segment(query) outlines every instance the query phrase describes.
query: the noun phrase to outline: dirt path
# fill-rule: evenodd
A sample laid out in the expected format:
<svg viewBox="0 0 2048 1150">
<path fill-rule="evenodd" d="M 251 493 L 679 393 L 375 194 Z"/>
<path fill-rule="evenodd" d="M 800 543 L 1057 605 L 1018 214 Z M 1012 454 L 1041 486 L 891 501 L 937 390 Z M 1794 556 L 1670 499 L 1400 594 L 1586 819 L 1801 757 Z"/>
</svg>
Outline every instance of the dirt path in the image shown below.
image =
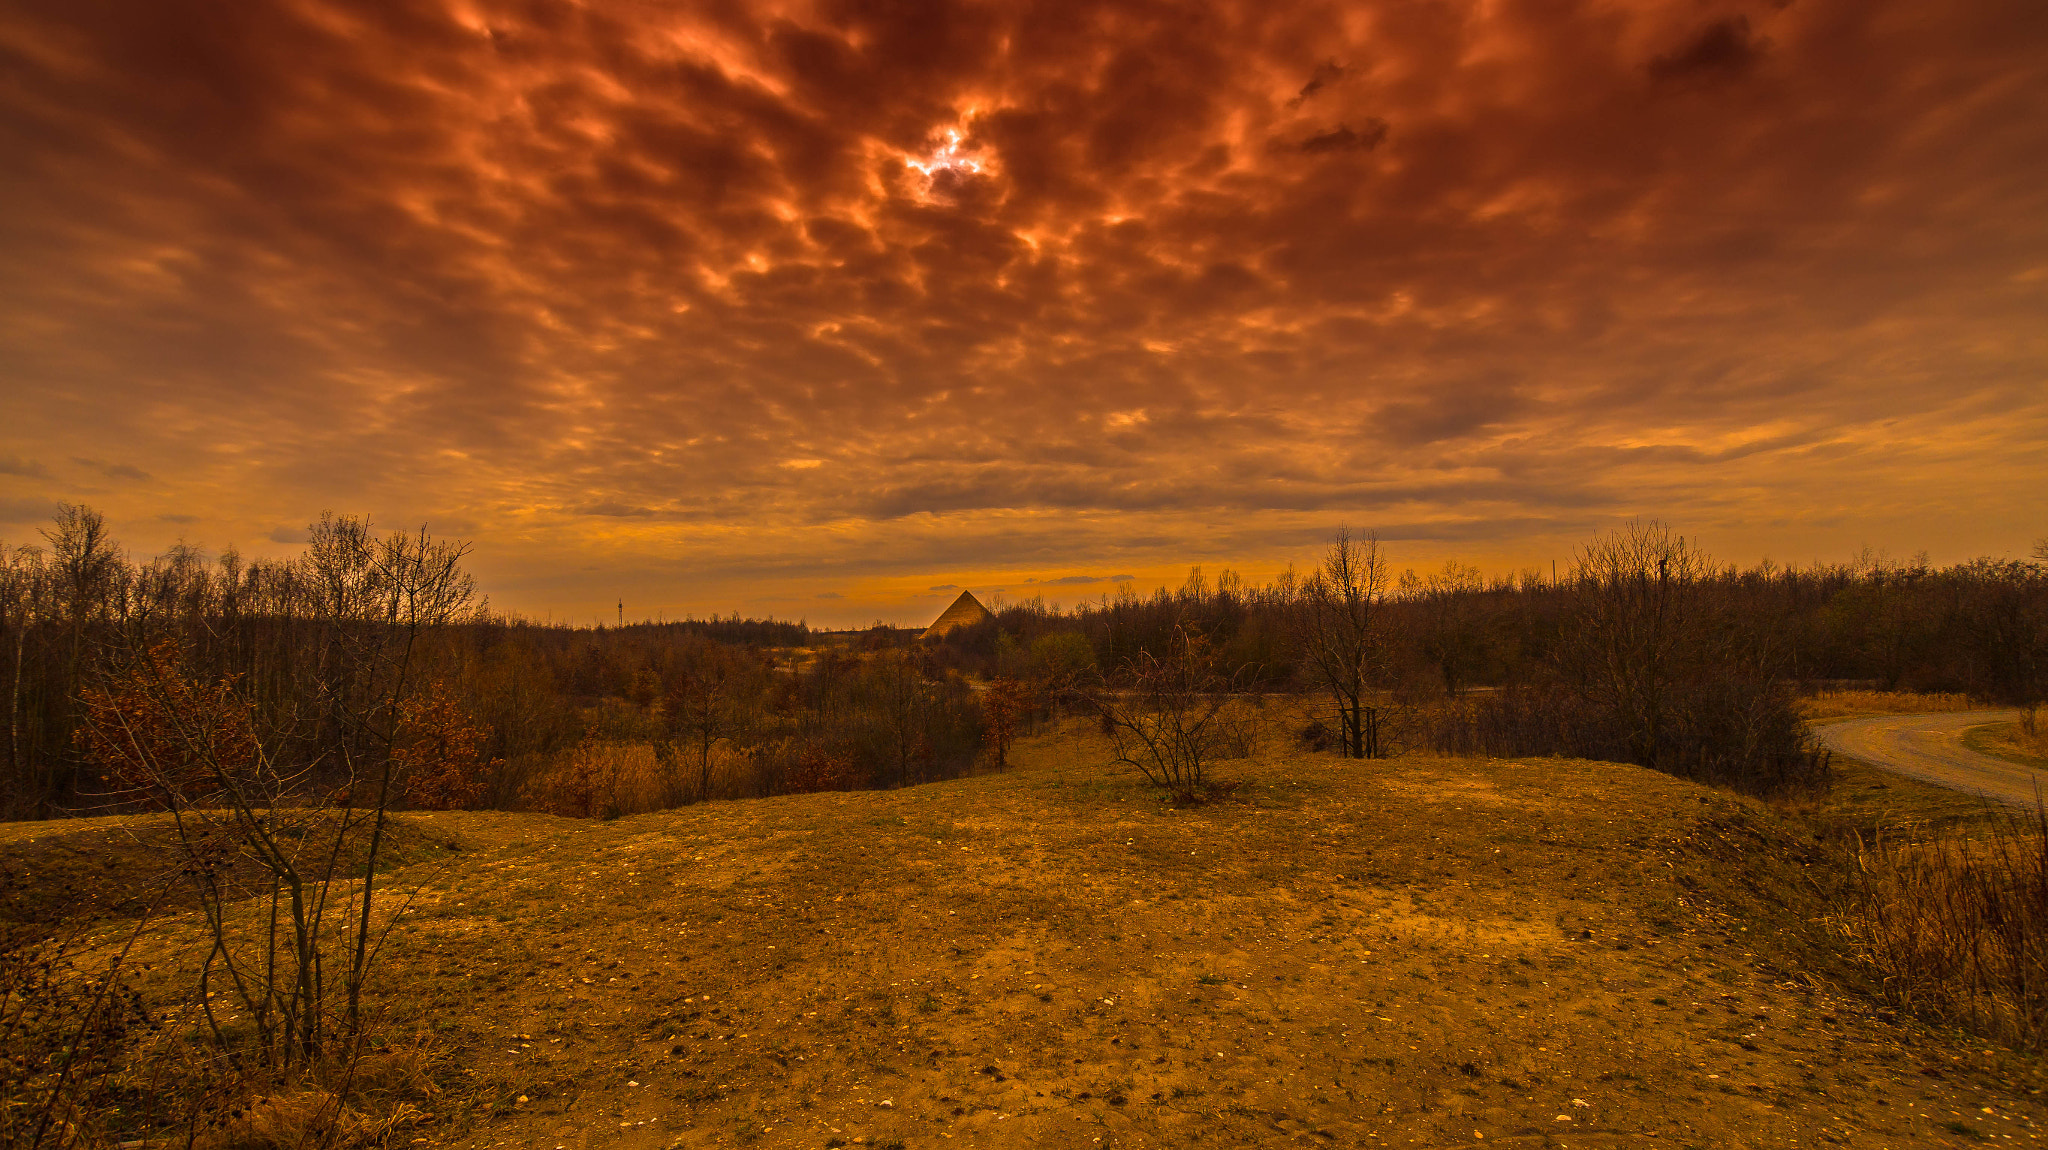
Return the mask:
<svg viewBox="0 0 2048 1150">
<path fill-rule="evenodd" d="M 1815 734 L 1831 751 L 1881 768 L 1944 786 L 2027 807 L 2035 803 L 2037 771 L 1971 750 L 1962 743 L 1963 732 L 1980 725 L 2016 721 L 2019 711 L 1979 711 L 1884 715 L 1847 720 L 1815 728 Z"/>
</svg>

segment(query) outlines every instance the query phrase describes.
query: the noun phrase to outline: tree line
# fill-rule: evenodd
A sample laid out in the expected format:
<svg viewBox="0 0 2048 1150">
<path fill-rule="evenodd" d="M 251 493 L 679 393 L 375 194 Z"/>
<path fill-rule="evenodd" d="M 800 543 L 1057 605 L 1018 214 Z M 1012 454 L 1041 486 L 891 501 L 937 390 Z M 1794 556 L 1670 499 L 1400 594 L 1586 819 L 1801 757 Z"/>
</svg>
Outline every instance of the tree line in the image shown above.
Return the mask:
<svg viewBox="0 0 2048 1150">
<path fill-rule="evenodd" d="M 1980 559 L 1945 567 L 1875 558 L 1804 568 L 1717 565 L 1692 542 L 1657 524 L 1637 524 L 1587 542 L 1565 572 L 1488 577 L 1459 563 L 1397 576 L 1377 539 L 1339 534 L 1313 569 L 1254 585 L 1227 571 L 1142 597 L 1129 588 L 1065 610 L 1038 600 L 998 606 L 992 618 L 930 642 L 881 626 L 847 644 L 795 623 L 734 617 L 588 629 L 544 624 L 489 610 L 462 567 L 466 548 L 417 532 L 377 533 L 362 519 L 324 515 L 300 556 L 251 561 L 179 547 L 146 562 L 126 559 L 95 511 L 65 506 L 35 546 L 0 549 L 0 682 L 7 716 L 0 815 L 17 818 L 163 802 L 109 732 L 157 707 L 156 724 L 207 698 L 274 777 L 304 787 L 375 779 L 403 804 L 615 813 L 717 797 L 901 784 L 962 774 L 985 755 L 999 761 L 1019 724 L 1064 708 L 1103 716 L 1105 734 L 1120 728 L 1107 709 L 1174 683 L 1181 695 L 1300 693 L 1323 703 L 1302 737 L 1358 758 L 1400 747 L 1513 755 L 1558 753 L 1627 761 L 1760 791 L 1809 784 L 1825 766 L 1804 741 L 1790 698 L 1804 684 L 1851 680 L 1886 689 L 1965 692 L 1987 701 L 2030 705 L 2048 697 L 2048 548 L 2029 561 Z M 1124 714 L 1126 736 L 1157 736 L 1158 716 Z M 1157 704 L 1198 714 L 1185 696 Z"/>
<path fill-rule="evenodd" d="M 1305 691 L 1326 699 L 1330 730 L 1306 732 L 1363 758 L 1381 741 L 1451 753 L 1556 754 L 1636 763 L 1760 793 L 1820 785 L 1827 761 L 1805 738 L 1793 700 L 1798 691 L 1852 684 L 1887 690 L 1959 692 L 1990 703 L 2031 706 L 2048 698 L 2048 540 L 2027 560 L 1976 559 L 1944 567 L 1867 555 L 1849 563 L 1742 568 L 1714 562 L 1696 543 L 1657 523 L 1635 523 L 1586 542 L 1559 576 L 1531 570 L 1494 578 L 1454 561 L 1430 573 L 1394 576 L 1379 541 L 1340 534 L 1316 569 L 1252 586 L 1228 571 L 1209 581 L 1197 567 L 1182 586 L 1141 596 L 1128 588 L 1066 611 L 1037 600 L 1000 606 L 991 619 L 947 635 L 939 658 L 969 672 L 1057 685 L 1129 675 L 1140 657 L 1200 651 L 1214 675 L 1243 689 Z"/>
<path fill-rule="evenodd" d="M 379 780 L 399 805 L 522 807 L 576 813 L 617 813 L 617 791 L 652 788 L 666 805 L 708 797 L 830 787 L 890 786 L 959 774 L 981 753 L 980 714 L 967 684 L 892 640 L 885 651 L 812 647 L 817 638 L 801 623 L 728 617 L 604 628 L 557 627 L 490 610 L 463 567 L 467 548 L 420 531 L 379 533 L 363 518 L 323 515 L 298 557 L 246 561 L 232 551 L 211 557 L 183 545 L 140 563 L 126 558 L 96 511 L 66 505 L 34 546 L 0 547 L 0 688 L 5 694 L 6 741 L 0 752 L 0 816 L 17 817 L 177 804 L 165 787 L 200 766 L 212 739 L 247 745 L 224 761 L 223 785 L 251 776 L 306 792 Z M 620 747 L 640 747 L 649 779 L 617 779 Z M 217 730 L 203 731 L 189 712 L 204 703 Z"/>
</svg>

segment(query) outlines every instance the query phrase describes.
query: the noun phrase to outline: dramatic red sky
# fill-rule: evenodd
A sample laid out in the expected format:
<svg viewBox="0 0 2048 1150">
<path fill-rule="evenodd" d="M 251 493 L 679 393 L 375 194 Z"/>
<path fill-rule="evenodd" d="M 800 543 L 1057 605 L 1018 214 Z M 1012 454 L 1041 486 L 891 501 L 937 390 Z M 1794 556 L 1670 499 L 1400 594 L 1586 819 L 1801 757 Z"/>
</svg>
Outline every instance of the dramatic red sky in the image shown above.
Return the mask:
<svg viewBox="0 0 2048 1150">
<path fill-rule="evenodd" d="M 57 500 L 97 505 L 139 556 L 176 541 L 281 554 L 324 507 L 466 537 L 495 604 L 559 617 L 745 610 L 837 623 L 927 619 L 961 586 L 1073 598 L 1229 564 L 1256 578 L 1310 557 L 1337 524 L 1381 530 L 1397 565 L 1546 566 L 1592 532 L 1634 516 L 1660 516 L 1730 561 L 1844 559 L 1863 545 L 1940 559 L 2024 554 L 2048 522 L 2048 5 L 2016 0 L 1354 0 L 1348 3 L 590 3 L 30 0 L 0 12 L 0 539 L 26 543 Z"/>
</svg>

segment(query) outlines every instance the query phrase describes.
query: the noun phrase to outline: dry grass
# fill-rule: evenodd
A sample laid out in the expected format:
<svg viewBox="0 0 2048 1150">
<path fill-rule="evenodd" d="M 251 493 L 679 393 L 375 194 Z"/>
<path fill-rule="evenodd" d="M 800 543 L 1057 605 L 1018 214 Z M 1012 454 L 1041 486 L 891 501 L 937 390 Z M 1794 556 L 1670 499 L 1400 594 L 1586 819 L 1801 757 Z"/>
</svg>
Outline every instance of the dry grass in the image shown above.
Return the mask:
<svg viewBox="0 0 2048 1150">
<path fill-rule="evenodd" d="M 1795 703 L 1803 719 L 1813 721 L 1862 715 L 1947 712 L 1970 710 L 1974 704 L 1968 695 L 1957 693 L 1929 693 L 1852 690 L 1802 697 Z"/>
<path fill-rule="evenodd" d="M 1915 841 L 1878 837 L 1862 845 L 1858 858 L 1863 890 L 1851 930 L 1883 975 L 1884 994 L 1900 1008 L 2037 1052 L 2048 1046 L 2048 811 L 2037 809 L 2031 817 L 1990 823 L 1974 836 Z"/>
<path fill-rule="evenodd" d="M 338 1059 L 292 1085 L 222 1103 L 196 1129 L 191 1144 L 194 1150 L 296 1150 L 318 1146 L 335 1150 L 392 1144 L 396 1133 L 428 1120 L 428 1113 L 416 1104 L 440 1092 L 432 1079 L 432 1045 L 422 1038 L 395 1048 L 369 1052 L 354 1060 Z"/>
<path fill-rule="evenodd" d="M 1977 751 L 2031 766 L 2048 767 L 2048 714 L 2044 714 L 2041 707 L 2036 706 L 2023 711 L 2020 718 L 2013 723 L 1990 725 L 1965 733 L 1964 744 Z"/>
<path fill-rule="evenodd" d="M 1292 712 L 1276 706 L 1252 757 L 1221 764 L 1232 798 L 1185 811 L 1164 805 L 1134 770 L 1115 767 L 1093 723 L 1068 719 L 1017 741 L 1011 771 L 901 790 L 790 795 L 597 821 L 489 811 L 407 815 L 423 842 L 459 834 L 466 848 L 396 884 L 423 890 L 396 922 L 369 993 L 380 1016 L 435 1033 L 442 1093 L 416 1098 L 402 1071 L 363 1070 L 348 1104 L 387 1145 L 813 1148 L 824 1145 L 1168 1147 L 1301 1144 L 1535 1145 L 1562 1131 L 1655 1145 L 1940 1144 L 1940 1122 L 1991 1106 L 2022 1121 L 2044 1120 L 2038 1069 L 1881 1014 L 1827 928 L 1837 855 L 1762 805 L 1639 768 L 1564 759 L 1401 758 L 1358 763 L 1298 749 Z M 207 936 L 185 916 L 152 926 L 143 992 L 159 1003 L 188 988 Z M 274 1085 L 227 1145 L 276 1146 L 334 1082 Z M 60 844 L 37 841 L 22 861 L 39 865 Z"/>
</svg>

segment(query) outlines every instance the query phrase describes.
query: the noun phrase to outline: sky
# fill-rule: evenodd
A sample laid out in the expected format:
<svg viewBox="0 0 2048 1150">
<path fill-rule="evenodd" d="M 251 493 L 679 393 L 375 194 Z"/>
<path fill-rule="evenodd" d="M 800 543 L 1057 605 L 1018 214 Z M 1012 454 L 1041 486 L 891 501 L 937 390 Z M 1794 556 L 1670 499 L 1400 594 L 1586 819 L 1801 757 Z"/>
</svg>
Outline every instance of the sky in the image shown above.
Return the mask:
<svg viewBox="0 0 2048 1150">
<path fill-rule="evenodd" d="M 1864 548 L 1937 560 L 2026 555 L 2048 524 L 2048 5 L 2000 0 L 1394 0 L 1111 3 L 589 3 L 33 0 L 0 8 L 0 539 L 27 545 L 59 501 L 98 507 L 137 558 L 177 543 L 286 555 L 325 508 L 471 541 L 471 568 L 496 607 L 571 621 L 738 612 L 837 625 L 928 621 L 958 593 L 1073 600 L 1231 566 L 1255 581 L 1314 558 L 1337 527 L 1378 531 L 1397 570 L 1458 559 L 1495 572 L 1568 561 L 1580 542 L 1633 518 L 1659 518 L 1731 563 L 1842 561 Z"/>
</svg>

